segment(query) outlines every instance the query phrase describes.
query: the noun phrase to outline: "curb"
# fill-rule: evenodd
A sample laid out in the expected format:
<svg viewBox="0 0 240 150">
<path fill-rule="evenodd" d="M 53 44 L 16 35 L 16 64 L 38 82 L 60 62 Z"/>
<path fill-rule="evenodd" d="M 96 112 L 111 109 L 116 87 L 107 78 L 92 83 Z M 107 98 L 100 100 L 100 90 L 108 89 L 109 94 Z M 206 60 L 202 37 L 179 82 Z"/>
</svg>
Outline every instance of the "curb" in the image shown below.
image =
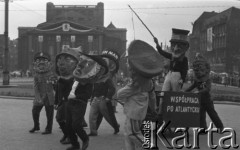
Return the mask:
<svg viewBox="0 0 240 150">
<path fill-rule="evenodd" d="M 13 99 L 26 100 L 34 100 L 34 97 L 21 97 L 7 96 L 1 96 L 0 94 L 0 98 L 7 99 Z"/>
</svg>

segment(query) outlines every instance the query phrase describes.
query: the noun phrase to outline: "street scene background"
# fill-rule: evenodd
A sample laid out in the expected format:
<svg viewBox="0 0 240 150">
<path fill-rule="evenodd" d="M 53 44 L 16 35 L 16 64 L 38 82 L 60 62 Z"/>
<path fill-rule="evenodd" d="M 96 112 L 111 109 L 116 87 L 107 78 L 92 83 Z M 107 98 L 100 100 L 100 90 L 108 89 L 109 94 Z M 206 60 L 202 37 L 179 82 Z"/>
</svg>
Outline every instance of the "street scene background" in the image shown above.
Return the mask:
<svg viewBox="0 0 240 150">
<path fill-rule="evenodd" d="M 32 108 L 32 102 L 34 94 L 32 87 L 33 83 L 31 78 L 12 78 L 10 83 L 11 87 L 0 87 L 0 103 L 1 101 L 0 110 L 0 142 L 1 150 L 65 150 L 68 146 L 60 144 L 59 140 L 62 136 L 62 133 L 55 119 L 53 125 L 53 133 L 49 135 L 42 135 L 41 132 L 45 129 L 46 122 L 45 110 L 41 111 L 40 120 L 40 131 L 32 134 L 28 132 L 33 126 L 31 110 Z M 239 124 L 240 104 L 240 88 L 232 86 L 226 86 L 219 84 L 213 84 L 214 91 L 222 95 L 230 95 L 234 92 L 235 97 L 226 96 L 230 100 L 214 100 L 216 110 L 223 122 L 224 126 L 234 129 L 236 132 L 236 143 L 240 145 L 240 128 Z M 125 117 L 123 113 L 123 107 L 118 103 L 116 117 L 120 125 L 120 132 L 116 135 L 113 134 L 114 130 L 104 119 L 99 129 L 99 135 L 95 137 L 90 137 L 90 143 L 89 150 L 124 150 L 124 137 L 123 130 Z M 207 135 L 200 135 L 199 144 L 201 150 L 209 149 L 207 141 Z M 219 139 L 225 135 L 225 136 L 230 134 L 228 133 L 223 134 L 213 133 L 213 144 L 218 145 L 217 149 L 221 150 L 221 149 L 218 143 Z M 158 140 L 157 142 L 159 149 L 168 149 Z M 85 118 L 88 123 L 88 119 L 90 106 L 88 105 Z M 193 134 L 190 128 L 190 138 L 189 142 L 193 144 Z M 161 88 L 162 83 L 159 82 L 157 90 Z M 230 144 L 230 140 L 227 140 L 226 144 Z M 208 117 L 207 120 L 209 126 L 210 120 Z M 85 131 L 89 132 L 88 126 Z M 189 86 L 188 82 L 185 86 Z"/>
</svg>

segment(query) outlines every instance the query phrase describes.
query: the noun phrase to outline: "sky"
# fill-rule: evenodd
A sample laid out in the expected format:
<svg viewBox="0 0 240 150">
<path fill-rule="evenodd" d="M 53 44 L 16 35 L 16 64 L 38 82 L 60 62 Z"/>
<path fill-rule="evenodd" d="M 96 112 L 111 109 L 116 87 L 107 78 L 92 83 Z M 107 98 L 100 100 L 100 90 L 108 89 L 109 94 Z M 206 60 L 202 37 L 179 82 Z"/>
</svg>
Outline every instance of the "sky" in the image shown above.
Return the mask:
<svg viewBox="0 0 240 150">
<path fill-rule="evenodd" d="M 209 12 L 213 11 L 217 12 L 221 12 L 231 7 L 235 7 L 240 9 L 240 0 L 12 0 L 9 4 L 9 35 L 10 39 L 14 39 L 18 38 L 18 27 L 36 27 L 37 25 L 46 21 L 46 3 L 51 1 L 55 5 L 97 5 L 98 2 L 104 2 L 104 26 L 107 27 L 111 21 L 117 28 L 127 28 L 127 43 L 129 44 L 132 40 L 137 39 L 142 40 L 154 46 L 153 37 L 137 17 L 130 9 L 128 5 L 134 10 L 153 34 L 157 38 L 159 42 L 169 45 L 169 41 L 171 37 L 172 28 L 186 29 L 187 30 L 192 31 L 192 24 L 204 11 Z M 4 34 L 5 27 L 4 26 L 5 19 L 4 14 L 5 7 L 4 0 L 0 0 L 0 34 Z"/>
</svg>

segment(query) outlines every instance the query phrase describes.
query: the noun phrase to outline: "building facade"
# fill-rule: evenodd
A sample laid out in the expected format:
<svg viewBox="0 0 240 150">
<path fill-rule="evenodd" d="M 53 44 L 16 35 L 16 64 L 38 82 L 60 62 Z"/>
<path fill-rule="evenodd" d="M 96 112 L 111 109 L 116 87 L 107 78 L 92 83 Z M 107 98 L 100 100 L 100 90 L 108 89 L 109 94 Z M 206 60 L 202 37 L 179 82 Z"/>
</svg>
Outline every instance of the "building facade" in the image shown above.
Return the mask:
<svg viewBox="0 0 240 150">
<path fill-rule="evenodd" d="M 125 52 L 126 48 L 126 34 L 127 30 L 124 28 L 117 28 L 111 23 L 106 27 L 104 27 L 104 4 L 100 2 L 96 5 L 54 5 L 52 2 L 47 3 L 46 22 L 40 24 L 36 27 L 19 27 L 18 30 L 19 34 L 18 43 L 18 55 L 19 59 L 18 63 L 20 69 L 25 71 L 31 69 L 33 57 L 35 53 L 41 51 L 49 53 L 53 60 L 57 54 L 61 52 L 61 51 L 64 46 L 71 47 L 77 47 L 81 46 L 82 50 L 86 53 L 92 52 L 99 54 L 106 48 L 111 48 L 117 51 L 121 54 Z"/>
<path fill-rule="evenodd" d="M 240 72 L 240 16 L 240 9 L 232 7 L 220 13 L 212 12 L 205 12 L 194 22 L 192 32 L 190 36 L 190 62 L 192 62 L 194 55 L 199 52 L 203 54 L 208 60 L 210 62 L 212 71 L 219 73 L 225 72 L 229 74 L 239 74 Z"/>
</svg>

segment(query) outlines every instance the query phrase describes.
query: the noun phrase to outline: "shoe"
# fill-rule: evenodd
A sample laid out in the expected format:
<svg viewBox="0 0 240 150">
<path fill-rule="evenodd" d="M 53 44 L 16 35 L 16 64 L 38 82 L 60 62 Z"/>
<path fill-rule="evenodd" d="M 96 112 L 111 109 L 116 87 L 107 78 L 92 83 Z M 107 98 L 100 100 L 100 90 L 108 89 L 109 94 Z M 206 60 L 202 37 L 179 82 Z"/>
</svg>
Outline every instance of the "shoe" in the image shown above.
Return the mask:
<svg viewBox="0 0 240 150">
<path fill-rule="evenodd" d="M 72 146 L 66 149 L 67 150 L 80 150 L 80 146 L 72 145 Z"/>
<path fill-rule="evenodd" d="M 83 145 L 82 146 L 82 150 L 86 150 L 89 145 L 89 140 L 86 141 L 82 143 Z"/>
<path fill-rule="evenodd" d="M 67 138 L 61 142 L 62 144 L 66 145 L 67 144 L 71 144 L 71 142 L 69 138 Z"/>
<path fill-rule="evenodd" d="M 46 131 L 42 132 L 43 135 L 49 134 L 53 133 L 52 132 L 48 130 L 44 130 Z"/>
<path fill-rule="evenodd" d="M 88 136 L 97 136 L 99 134 L 93 133 L 89 133 Z"/>
<path fill-rule="evenodd" d="M 67 136 L 63 135 L 64 136 L 60 139 L 60 143 L 61 143 L 66 140 Z"/>
<path fill-rule="evenodd" d="M 119 132 L 120 125 L 118 123 L 118 127 L 119 128 L 115 129 L 114 134 L 118 134 Z"/>
<path fill-rule="evenodd" d="M 41 129 L 38 127 L 34 127 L 30 130 L 29 131 L 30 133 L 34 133 L 35 131 L 39 131 Z"/>
</svg>

